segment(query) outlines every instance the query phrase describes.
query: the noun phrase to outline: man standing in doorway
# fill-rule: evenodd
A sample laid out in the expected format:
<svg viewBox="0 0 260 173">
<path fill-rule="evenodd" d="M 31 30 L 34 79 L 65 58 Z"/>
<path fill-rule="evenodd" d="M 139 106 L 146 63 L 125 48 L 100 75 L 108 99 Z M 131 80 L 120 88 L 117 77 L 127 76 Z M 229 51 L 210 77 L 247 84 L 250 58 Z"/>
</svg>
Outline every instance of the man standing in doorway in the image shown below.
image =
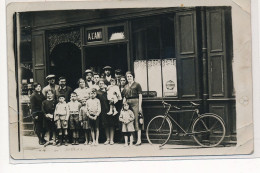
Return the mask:
<svg viewBox="0 0 260 173">
<path fill-rule="evenodd" d="M 93 88 L 95 83 L 92 79 L 93 77 L 93 71 L 89 69 L 88 68 L 85 72 L 86 86 L 88 88 Z"/>
<path fill-rule="evenodd" d="M 106 66 L 103 68 L 105 75 L 105 81 L 104 81 L 107 86 L 111 84 L 110 83 L 111 77 L 112 79 L 111 72 L 112 68 L 110 66 Z"/>
<path fill-rule="evenodd" d="M 122 73 L 121 69 L 116 69 L 115 71 L 115 75 L 116 83 L 119 87 L 120 89 L 121 84 L 120 83 L 120 79 L 122 75 Z"/>
<path fill-rule="evenodd" d="M 59 95 L 64 95 L 65 97 L 65 101 L 68 102 L 70 101 L 70 95 L 72 92 L 72 88 L 68 86 L 66 86 L 66 78 L 64 77 L 60 77 L 59 80 L 59 87 L 56 91 L 56 99 L 58 100 Z"/>
<path fill-rule="evenodd" d="M 53 74 L 51 74 L 46 77 L 46 78 L 49 84 L 43 88 L 42 92 L 45 97 L 47 97 L 47 94 L 48 90 L 52 90 L 54 95 L 53 98 L 56 98 L 56 93 L 57 95 L 56 91 L 58 90 L 59 86 L 60 85 L 56 85 L 55 82 L 55 75 Z"/>
<path fill-rule="evenodd" d="M 98 90 L 99 90 L 98 81 L 99 83 L 100 77 L 98 73 L 94 72 L 93 75 L 94 83 L 95 83 L 93 87 Z"/>
</svg>

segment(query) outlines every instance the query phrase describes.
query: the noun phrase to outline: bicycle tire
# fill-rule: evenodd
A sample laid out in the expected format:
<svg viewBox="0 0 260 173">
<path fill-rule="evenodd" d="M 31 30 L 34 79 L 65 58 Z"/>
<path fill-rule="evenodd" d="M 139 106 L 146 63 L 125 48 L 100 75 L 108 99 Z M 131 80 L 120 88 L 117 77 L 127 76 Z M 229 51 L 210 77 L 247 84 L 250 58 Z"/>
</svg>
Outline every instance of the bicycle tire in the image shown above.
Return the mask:
<svg viewBox="0 0 260 173">
<path fill-rule="evenodd" d="M 221 117 L 215 114 L 207 113 L 208 114 L 203 114 L 196 119 L 195 120 L 192 126 L 192 131 L 194 140 L 201 146 L 204 147 L 215 147 L 219 145 L 223 140 L 225 136 L 226 130 L 224 123 L 224 122 Z"/>
<path fill-rule="evenodd" d="M 160 147 L 166 144 L 170 138 L 170 137 L 172 133 L 172 124 L 169 118 L 165 116 L 161 115 L 158 115 L 153 118 L 152 118 L 148 124 L 146 131 L 146 135 L 147 139 L 150 144 L 160 144 Z"/>
</svg>

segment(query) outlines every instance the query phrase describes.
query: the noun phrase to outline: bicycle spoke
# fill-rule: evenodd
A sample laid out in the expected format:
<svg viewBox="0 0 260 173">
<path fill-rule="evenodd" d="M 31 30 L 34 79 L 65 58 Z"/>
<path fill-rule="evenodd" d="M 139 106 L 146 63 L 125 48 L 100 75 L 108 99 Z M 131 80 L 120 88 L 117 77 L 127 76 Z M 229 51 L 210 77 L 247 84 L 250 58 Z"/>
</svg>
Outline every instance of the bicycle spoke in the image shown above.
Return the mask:
<svg viewBox="0 0 260 173">
<path fill-rule="evenodd" d="M 225 127 L 222 121 L 218 117 L 213 114 L 206 114 L 195 120 L 195 121 L 192 128 L 192 131 L 194 139 L 199 145 L 206 147 L 213 147 L 218 145 L 224 139 L 225 133 Z"/>
<path fill-rule="evenodd" d="M 162 144 L 162 145 L 166 143 L 170 137 L 171 133 L 171 127 L 170 120 L 167 118 L 163 116 L 156 116 L 158 117 L 154 117 L 149 123 L 147 127 L 146 135 L 147 135 L 148 142 L 152 144 Z"/>
</svg>

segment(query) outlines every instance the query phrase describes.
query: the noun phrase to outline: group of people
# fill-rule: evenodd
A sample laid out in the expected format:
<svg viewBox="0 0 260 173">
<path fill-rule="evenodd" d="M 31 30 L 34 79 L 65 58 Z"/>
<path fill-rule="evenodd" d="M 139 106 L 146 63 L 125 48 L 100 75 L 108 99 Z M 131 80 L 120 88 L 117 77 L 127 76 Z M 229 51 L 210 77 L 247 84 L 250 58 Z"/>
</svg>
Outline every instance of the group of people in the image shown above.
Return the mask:
<svg viewBox="0 0 260 173">
<path fill-rule="evenodd" d="M 115 77 L 113 78 L 111 74 L 112 68 L 108 66 L 103 67 L 104 75 L 100 76 L 100 74 L 92 71 L 90 68 L 86 70 L 83 77 L 78 80 L 79 87 L 73 91 L 71 87 L 67 86 L 65 77 L 59 77 L 58 85 L 55 84 L 55 75 L 51 74 L 46 77 L 49 84 L 42 89 L 41 85 L 37 82 L 34 86 L 34 91 L 30 98 L 32 115 L 34 122 L 34 130 L 39 140 L 39 144 L 47 146 L 49 144 L 60 146 L 61 145 L 68 145 L 69 141 L 68 132 L 68 128 L 72 133 L 72 145 L 78 145 L 80 136 L 79 130 L 83 129 L 84 131 L 85 145 L 99 145 L 99 129 L 104 127 L 106 139 L 104 145 L 113 145 L 114 143 L 115 126 L 119 122 L 121 131 L 125 140 L 125 146 L 133 145 L 133 136 L 134 132 L 137 132 L 136 146 L 141 145 L 141 131 L 144 128 L 142 112 L 142 89 L 139 83 L 134 81 L 134 74 L 130 71 L 126 72 L 125 77 L 122 73 L 120 69 L 115 70 Z M 47 140 L 45 140 L 46 131 L 48 134 Z M 128 142 L 128 137 L 131 140 Z"/>
</svg>

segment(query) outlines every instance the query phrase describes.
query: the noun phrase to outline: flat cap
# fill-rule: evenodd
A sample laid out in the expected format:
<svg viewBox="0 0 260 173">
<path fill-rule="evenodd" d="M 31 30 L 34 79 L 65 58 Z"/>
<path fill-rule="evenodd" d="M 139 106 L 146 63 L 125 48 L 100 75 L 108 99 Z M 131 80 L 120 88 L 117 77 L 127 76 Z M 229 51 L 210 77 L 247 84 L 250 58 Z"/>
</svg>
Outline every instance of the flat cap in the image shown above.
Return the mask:
<svg viewBox="0 0 260 173">
<path fill-rule="evenodd" d="M 85 72 L 85 74 L 90 73 L 92 73 L 93 75 L 93 71 L 91 69 L 87 69 Z"/>
<path fill-rule="evenodd" d="M 116 69 L 115 72 L 117 74 L 122 74 L 122 73 L 121 69 Z"/>
<path fill-rule="evenodd" d="M 108 66 L 105 66 L 103 69 L 103 70 L 110 69 L 111 71 L 112 67 Z"/>
<path fill-rule="evenodd" d="M 48 80 L 52 78 L 55 78 L 55 75 L 53 74 L 51 74 L 47 76 L 46 79 Z"/>
</svg>

